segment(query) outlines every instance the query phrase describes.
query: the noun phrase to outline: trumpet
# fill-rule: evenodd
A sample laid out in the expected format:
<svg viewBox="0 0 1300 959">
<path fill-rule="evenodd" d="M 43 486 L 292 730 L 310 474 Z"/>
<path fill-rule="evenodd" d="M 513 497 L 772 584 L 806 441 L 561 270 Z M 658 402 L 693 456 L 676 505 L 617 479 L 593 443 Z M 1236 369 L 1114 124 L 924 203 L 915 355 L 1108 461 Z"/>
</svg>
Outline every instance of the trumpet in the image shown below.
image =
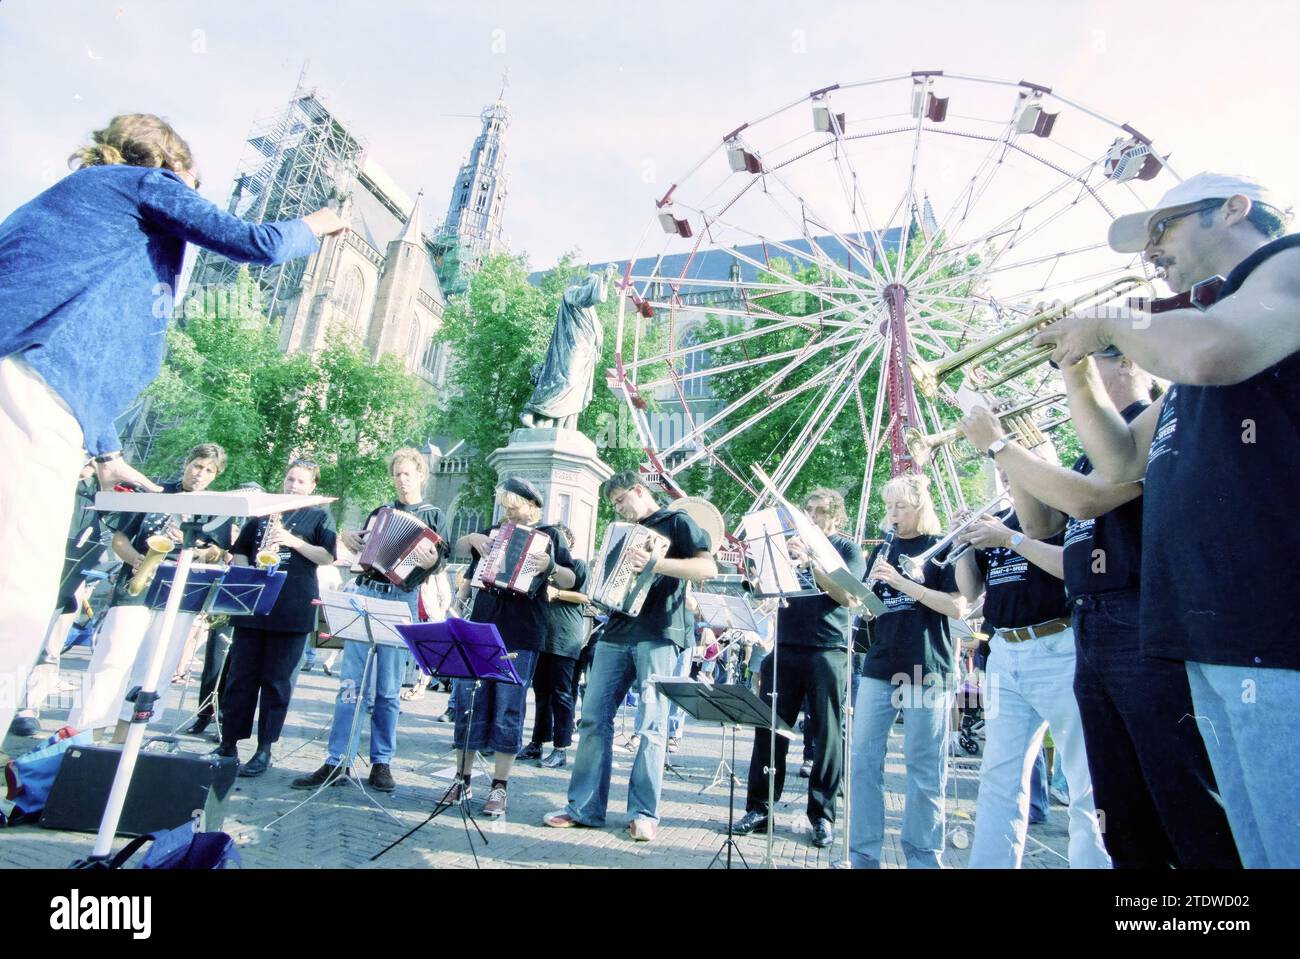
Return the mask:
<svg viewBox="0 0 1300 959">
<path fill-rule="evenodd" d="M 1037 446 L 1046 440 L 1045 433 L 1070 421 L 1070 415 L 1056 418 L 1041 424 L 1035 424 L 1030 413 L 1063 401 L 1067 398 L 1063 392 L 1025 402 L 1015 406 L 1005 404 L 992 410 L 1004 424 L 1008 431 L 1029 448 Z M 903 435 L 905 444 L 914 462 L 920 467 L 927 467 L 936 449 L 963 438 L 962 430 L 958 427 L 937 433 L 925 434 L 915 427 L 907 427 Z"/>
<path fill-rule="evenodd" d="M 145 591 L 154 578 L 158 567 L 175 545 L 169 536 L 158 534 L 147 537 L 147 553 L 127 584 L 127 592 L 132 596 L 138 596 Z"/>
<path fill-rule="evenodd" d="M 954 562 L 970 548 L 968 543 L 954 548 L 955 539 L 978 520 L 997 511 L 1009 498 L 1009 494 L 1002 493 L 957 526 L 922 554 L 900 557 L 900 568 L 904 575 L 917 582 L 923 581 L 925 565 L 932 562 L 939 567 L 945 567 Z"/>
<path fill-rule="evenodd" d="M 1126 275 L 1061 305 L 1036 312 L 1024 320 L 993 336 L 938 361 L 926 361 L 916 357 L 908 358 L 916 386 L 926 396 L 932 398 L 937 394 L 940 383 L 961 367 L 979 360 L 971 370 L 971 378 L 981 391 L 1002 384 L 1047 360 L 1053 351 L 1051 347 L 1031 348 L 1028 344 L 1042 328 L 1082 308 L 1095 307 L 1122 297 L 1139 288 L 1143 288 L 1154 298 L 1154 289 L 1149 280 L 1136 275 Z M 989 367 L 996 362 L 996 368 Z"/>
<path fill-rule="evenodd" d="M 256 567 L 262 569 L 270 569 L 278 566 L 280 559 L 280 552 L 278 548 L 268 545 L 274 535 L 283 529 L 282 514 L 277 513 L 269 516 L 266 528 L 261 539 L 255 558 Z"/>
</svg>

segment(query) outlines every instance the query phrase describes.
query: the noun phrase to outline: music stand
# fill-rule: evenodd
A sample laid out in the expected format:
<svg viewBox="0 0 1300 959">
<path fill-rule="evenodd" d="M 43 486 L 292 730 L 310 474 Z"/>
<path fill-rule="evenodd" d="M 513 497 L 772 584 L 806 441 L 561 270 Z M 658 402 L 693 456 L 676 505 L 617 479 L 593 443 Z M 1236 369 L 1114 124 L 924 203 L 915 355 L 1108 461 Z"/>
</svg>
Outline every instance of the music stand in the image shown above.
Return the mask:
<svg viewBox="0 0 1300 959">
<path fill-rule="evenodd" d="M 495 625 L 454 618 L 438 623 L 401 624 L 395 627 L 418 664 L 431 675 L 445 678 L 474 680 L 467 712 L 465 752 L 470 752 L 469 737 L 472 730 L 477 691 L 484 680 L 523 686 L 523 681 L 518 674 Z M 471 823 L 486 846 L 488 840 L 471 811 L 462 785 L 456 801 L 448 798 L 460 782 L 460 759 L 458 755 L 456 776 L 452 785 L 435 804 L 427 818 L 372 857 L 370 861 L 375 861 L 453 806 L 459 811 L 476 868 L 480 866 L 470 831 Z"/>
<path fill-rule="evenodd" d="M 367 791 L 352 763 L 359 751 L 361 722 L 365 714 L 363 702 L 373 670 L 377 669 L 378 646 L 402 646 L 396 628 L 410 622 L 410 609 L 406 603 L 337 590 L 326 590 L 313 604 L 324 609 L 327 623 L 331 624 L 331 635 L 347 641 L 367 643 L 367 650 L 362 673 L 355 691 L 356 703 L 347 741 L 347 755 L 319 787 L 303 800 L 262 827 L 265 831 L 311 802 L 327 788 L 340 782 L 349 783 L 357 787 L 369 802 L 400 825 L 401 821 Z M 339 697 L 349 695 L 346 686 L 340 685 Z M 341 775 L 340 770 L 345 768 L 348 774 Z M 377 638 L 375 624 L 380 627 Z"/>
<path fill-rule="evenodd" d="M 145 677 L 134 701 L 133 712 L 91 855 L 73 865 L 96 866 L 108 861 L 147 726 L 159 696 L 157 691 L 160 675 L 169 655 L 171 643 L 186 640 L 173 634 L 189 574 L 194 561 L 195 543 L 209 516 L 228 517 L 249 517 L 266 515 L 334 502 L 332 497 L 258 493 L 248 491 L 235 491 L 224 493 L 142 493 L 100 492 L 95 496 L 96 511 L 181 514 L 182 545 L 160 630 L 162 641 L 156 644 L 145 671 Z"/>
<path fill-rule="evenodd" d="M 725 726 L 731 726 L 731 750 L 733 767 L 735 762 L 736 731 L 740 726 L 768 728 L 773 734 L 792 739 L 795 731 L 782 720 L 770 714 L 769 707 L 750 690 L 740 685 L 715 685 L 671 677 L 651 677 L 661 693 L 680 706 L 689 715 L 701 722 L 717 722 Z M 749 868 L 734 837 L 734 801 L 736 777 L 732 775 L 730 788 L 727 839 L 710 862 L 708 869 L 717 863 L 725 850 L 727 855 L 726 868 L 731 869 L 733 848 L 745 868 Z"/>
<path fill-rule="evenodd" d="M 267 614 L 275 604 L 288 574 L 276 567 L 264 569 L 247 566 L 220 566 L 204 564 L 193 566 L 183 588 L 180 611 L 209 617 L 213 614 L 244 615 Z M 146 605 L 154 609 L 164 608 L 175 581 L 176 566 L 164 562 L 146 593 Z M 195 712 L 184 719 L 172 730 L 172 735 L 197 716 L 209 701 L 200 701 Z M 215 686 L 210 697 L 219 734 L 222 728 L 216 702 L 217 692 Z M 187 681 L 177 710 L 182 710 L 188 688 Z"/>
</svg>

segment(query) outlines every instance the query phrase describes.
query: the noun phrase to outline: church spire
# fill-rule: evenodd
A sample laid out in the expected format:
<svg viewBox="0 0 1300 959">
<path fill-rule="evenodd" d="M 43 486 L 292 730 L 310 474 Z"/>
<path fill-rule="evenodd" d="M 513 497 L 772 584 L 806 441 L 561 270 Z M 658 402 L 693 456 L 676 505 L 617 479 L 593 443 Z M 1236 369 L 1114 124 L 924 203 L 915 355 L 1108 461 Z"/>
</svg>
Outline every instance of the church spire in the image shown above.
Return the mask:
<svg viewBox="0 0 1300 959">
<path fill-rule="evenodd" d="M 458 174 L 451 193 L 451 199 L 438 243 L 439 280 L 445 293 L 459 292 L 465 288 L 469 276 L 480 267 L 485 257 L 503 248 L 502 217 L 508 186 L 505 170 L 505 133 L 511 117 L 503 99 L 506 83 L 503 78 L 501 96 L 481 112 L 482 128 Z"/>
<path fill-rule="evenodd" d="M 423 194 L 422 187 L 417 194 L 410 214 L 399 238 L 399 242 L 407 242 L 417 245 L 422 244 L 421 215 L 421 202 Z"/>
</svg>

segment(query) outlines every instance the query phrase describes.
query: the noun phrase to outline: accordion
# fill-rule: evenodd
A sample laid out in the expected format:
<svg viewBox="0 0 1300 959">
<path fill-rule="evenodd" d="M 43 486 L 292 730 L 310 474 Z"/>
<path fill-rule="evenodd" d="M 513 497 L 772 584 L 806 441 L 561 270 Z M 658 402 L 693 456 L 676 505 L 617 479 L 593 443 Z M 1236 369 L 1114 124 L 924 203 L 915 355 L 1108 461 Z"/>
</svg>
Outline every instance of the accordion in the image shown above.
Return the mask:
<svg viewBox="0 0 1300 959">
<path fill-rule="evenodd" d="M 470 583 L 470 587 L 496 589 L 531 595 L 544 583 L 543 572 L 549 572 L 551 539 L 543 530 L 506 521 L 489 535 L 486 551 L 479 561 Z"/>
<path fill-rule="evenodd" d="M 436 532 L 412 514 L 392 507 L 382 507 L 366 527 L 366 537 L 357 565 L 353 567 L 353 572 L 368 572 L 381 576 L 398 587 L 405 587 L 408 578 L 417 567 L 411 555 L 418 545 L 426 541 L 435 546 L 443 542 Z"/>
<path fill-rule="evenodd" d="M 656 576 L 650 563 L 641 573 L 633 573 L 630 564 L 630 551 L 634 548 L 651 553 L 652 562 L 664 557 L 669 549 L 669 539 L 639 524 L 613 522 L 607 528 L 604 542 L 594 570 L 595 585 L 591 593 L 592 601 L 601 608 L 631 617 L 638 616 Z"/>
</svg>

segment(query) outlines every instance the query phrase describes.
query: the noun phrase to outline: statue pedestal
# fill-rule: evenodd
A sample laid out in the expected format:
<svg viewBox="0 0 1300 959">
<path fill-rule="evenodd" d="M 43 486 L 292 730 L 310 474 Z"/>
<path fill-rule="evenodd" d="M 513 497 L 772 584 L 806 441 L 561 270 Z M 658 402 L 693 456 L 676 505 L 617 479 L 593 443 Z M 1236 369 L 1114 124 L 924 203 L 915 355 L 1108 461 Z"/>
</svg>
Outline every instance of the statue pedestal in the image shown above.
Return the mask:
<svg viewBox="0 0 1300 959">
<path fill-rule="evenodd" d="M 589 561 L 594 553 L 600 484 L 614 472 L 599 457 L 594 442 L 578 431 L 555 428 L 520 428 L 512 432 L 506 446 L 488 455 L 488 464 L 497 471 L 499 477 L 514 476 L 529 480 L 542 492 L 545 503 L 543 510 L 543 523 L 563 523 L 572 530 L 575 538 L 573 556 Z"/>
</svg>

